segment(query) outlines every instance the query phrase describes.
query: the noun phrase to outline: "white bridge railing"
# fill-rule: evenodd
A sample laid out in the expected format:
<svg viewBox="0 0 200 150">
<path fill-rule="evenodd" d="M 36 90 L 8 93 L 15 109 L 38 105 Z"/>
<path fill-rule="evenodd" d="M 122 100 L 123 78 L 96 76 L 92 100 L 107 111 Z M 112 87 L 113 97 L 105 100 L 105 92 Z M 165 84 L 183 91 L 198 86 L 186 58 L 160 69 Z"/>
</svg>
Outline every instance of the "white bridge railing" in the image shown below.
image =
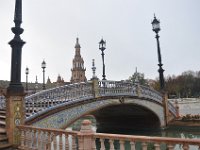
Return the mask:
<svg viewBox="0 0 200 150">
<path fill-rule="evenodd" d="M 30 115 L 32 115 L 42 111 L 47 111 L 47 109 L 52 109 L 58 105 L 75 103 L 75 102 L 83 100 L 90 98 L 93 98 L 93 95 L 92 84 L 88 82 L 84 83 L 79 83 L 71 84 L 54 88 L 52 89 L 45 90 L 29 96 L 25 98 L 26 112 Z"/>
<path fill-rule="evenodd" d="M 58 106 L 64 104 L 70 104 L 86 100 L 86 99 L 90 99 L 95 97 L 95 92 L 97 92 L 96 94 L 101 97 L 108 96 L 133 96 L 146 99 L 157 102 L 157 103 L 162 104 L 163 99 L 162 94 L 158 92 L 151 88 L 129 82 L 121 81 L 114 81 L 102 80 L 104 81 L 99 81 L 98 84 L 97 91 L 95 91 L 93 86 L 94 86 L 92 81 L 84 83 L 79 83 L 71 84 L 54 88 L 41 91 L 32 95 L 25 97 L 25 102 L 27 119 L 30 115 L 31 116 L 40 112 L 45 112 Z M 5 98 L 2 96 L 0 96 L 0 109 L 6 108 L 5 107 Z M 169 106 L 169 110 L 175 115 L 176 115 L 176 110 L 174 106 L 170 103 L 167 105 Z"/>
<path fill-rule="evenodd" d="M 138 85 L 139 84 L 134 84 L 130 82 L 122 81 L 114 81 L 102 80 L 104 81 L 99 81 L 99 95 L 102 96 L 113 96 L 120 95 L 137 96 L 142 97 L 148 99 L 150 99 L 162 104 L 162 100 L 163 100 L 162 94 L 154 90 L 153 89 L 146 86 Z"/>
<path fill-rule="evenodd" d="M 200 139 L 190 139 L 172 138 L 160 137 L 140 136 L 126 135 L 114 134 L 96 133 L 92 130 L 91 126 L 91 122 L 87 120 L 84 120 L 81 128 L 80 132 L 76 132 L 57 129 L 49 129 L 39 128 L 28 126 L 18 126 L 21 136 L 19 149 L 24 150 L 30 149 L 45 150 L 78 150 L 76 149 L 83 150 L 116 150 L 114 149 L 123 150 L 127 149 L 134 150 L 139 149 L 143 150 L 147 150 L 148 147 L 151 147 L 151 149 L 159 150 L 164 149 L 170 150 L 179 149 L 187 150 L 191 149 L 192 150 L 196 150 L 200 149 Z"/>
</svg>

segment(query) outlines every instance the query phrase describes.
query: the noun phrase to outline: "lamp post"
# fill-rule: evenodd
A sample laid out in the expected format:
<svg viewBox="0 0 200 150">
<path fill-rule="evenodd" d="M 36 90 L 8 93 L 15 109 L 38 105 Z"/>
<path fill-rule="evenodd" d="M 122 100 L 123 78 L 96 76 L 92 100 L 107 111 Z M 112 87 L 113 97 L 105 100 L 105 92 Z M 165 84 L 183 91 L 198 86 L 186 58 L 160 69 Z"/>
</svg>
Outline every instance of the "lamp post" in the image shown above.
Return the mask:
<svg viewBox="0 0 200 150">
<path fill-rule="evenodd" d="M 102 38 L 101 41 L 99 43 L 99 49 L 100 49 L 102 53 L 101 52 L 102 57 L 103 67 L 103 76 L 102 74 L 103 79 L 101 80 L 106 80 L 105 69 L 104 57 L 105 53 L 104 55 L 104 51 L 106 48 L 106 40 L 105 42 Z"/>
<path fill-rule="evenodd" d="M 28 91 L 28 80 L 29 68 L 27 66 L 25 70 L 26 78 L 26 91 Z"/>
<path fill-rule="evenodd" d="M 36 75 L 35 87 L 35 94 L 37 92 L 38 86 L 38 82 L 37 77 Z"/>
<path fill-rule="evenodd" d="M 160 30 L 160 21 L 156 19 L 156 17 L 154 14 L 154 18 L 152 22 L 152 24 L 151 22 L 153 28 L 152 29 L 156 34 L 155 39 L 156 37 L 157 42 L 157 46 L 158 60 L 158 64 L 159 68 L 158 70 L 159 74 L 160 86 L 160 90 L 163 90 L 164 88 L 164 77 L 163 73 L 164 71 L 162 67 L 163 66 L 161 57 L 160 46 L 159 39 L 160 35 L 159 37 L 158 33 Z"/>
<path fill-rule="evenodd" d="M 15 4 L 15 8 L 14 19 L 15 26 L 11 28 L 12 32 L 16 35 L 14 37 L 9 43 L 12 49 L 11 56 L 11 76 L 10 83 L 7 89 L 7 94 L 10 95 L 23 95 L 24 93 L 24 88 L 21 83 L 21 62 L 22 52 L 22 48 L 25 43 L 21 38 L 20 36 L 23 32 L 24 31 L 22 27 L 21 29 L 22 17 L 22 0 L 16 0 Z"/>
<path fill-rule="evenodd" d="M 41 67 L 43 70 L 43 87 L 42 85 L 44 91 L 45 89 L 45 73 L 46 63 L 43 59 L 42 65 L 41 63 Z"/>
<path fill-rule="evenodd" d="M 92 79 L 93 79 L 97 78 L 95 74 L 96 69 L 95 64 L 95 59 L 92 59 L 92 69 L 91 67 L 93 74 Z"/>
</svg>

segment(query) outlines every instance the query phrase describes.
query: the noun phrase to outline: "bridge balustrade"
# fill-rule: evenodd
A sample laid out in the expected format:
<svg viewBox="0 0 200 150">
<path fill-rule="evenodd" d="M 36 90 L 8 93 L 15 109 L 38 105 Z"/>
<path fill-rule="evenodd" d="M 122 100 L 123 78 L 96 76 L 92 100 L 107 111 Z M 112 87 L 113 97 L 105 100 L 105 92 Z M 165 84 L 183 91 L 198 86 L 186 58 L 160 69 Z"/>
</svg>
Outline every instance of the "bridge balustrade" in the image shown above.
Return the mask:
<svg viewBox="0 0 200 150">
<path fill-rule="evenodd" d="M 151 99 L 161 104 L 162 104 L 163 97 L 162 94 L 146 86 L 144 86 L 140 85 L 141 93 L 140 92 L 141 96 L 141 97 L 145 97 L 146 98 Z"/>
<path fill-rule="evenodd" d="M 77 83 L 63 86 L 41 91 L 32 95 L 28 96 L 25 97 L 25 103 L 27 115 L 26 117 L 28 117 L 41 111 L 43 111 L 54 107 L 57 105 L 64 103 L 69 103 L 69 104 L 84 100 L 85 99 L 90 98 L 94 98 L 94 92 L 92 86 L 92 82 L 87 82 L 85 83 Z M 98 95 L 101 96 L 134 96 L 141 97 L 155 101 L 161 104 L 163 99 L 162 94 L 148 87 L 140 85 L 125 81 L 115 81 L 103 80 L 98 82 Z M 0 109 L 5 109 L 6 105 L 5 102 L 5 98 L 4 96 L 0 96 Z M 169 101 L 168 103 L 168 107 L 171 112 L 175 115 L 176 115 L 176 108 Z"/>
<path fill-rule="evenodd" d="M 80 132 L 62 130 L 58 129 L 47 129 L 28 126 L 18 126 L 21 134 L 20 143 L 19 149 L 32 149 L 45 150 L 49 149 L 54 150 L 74 150 L 78 149 L 83 150 L 103 150 L 108 149 L 113 150 L 117 149 L 122 150 L 129 149 L 134 150 L 138 149 L 147 150 L 147 147 L 151 147 L 153 149 L 158 150 L 163 149 L 174 150 L 175 148 L 187 150 L 192 149 L 200 149 L 200 139 L 186 139 L 176 138 L 158 137 L 142 136 L 126 135 L 114 134 L 96 133 L 92 130 L 90 125 L 83 125 L 86 126 L 81 128 Z"/>
<path fill-rule="evenodd" d="M 59 129 L 52 129 L 40 128 L 28 126 L 20 126 L 18 127 L 19 129 L 21 134 L 20 141 L 20 145 L 18 148 L 22 150 L 32 149 L 35 150 L 60 150 L 62 149 L 67 150 L 71 149 L 75 150 L 79 147 L 78 146 L 77 140 L 76 142 L 78 132 L 72 131 L 66 131 Z"/>
<path fill-rule="evenodd" d="M 168 102 L 168 108 L 174 115 L 178 112 L 177 111 L 174 105 L 169 101 Z"/>
<path fill-rule="evenodd" d="M 163 95 L 157 91 L 149 87 L 136 84 L 130 83 L 132 82 L 122 81 L 117 81 L 101 80 L 103 81 L 99 81 L 99 96 L 120 96 L 120 95 L 124 96 L 126 95 L 131 96 L 129 95 L 141 97 L 155 101 L 159 103 L 159 104 L 163 104 Z M 176 115 L 176 109 L 171 102 L 168 102 L 168 107 L 171 112 L 175 115 Z"/>
<path fill-rule="evenodd" d="M 4 96 L 0 96 L 0 109 L 5 109 L 6 105 L 5 98 Z"/>
<path fill-rule="evenodd" d="M 142 97 L 150 99 L 157 101 L 157 102 L 162 104 L 162 100 L 163 100 L 162 94 L 148 87 L 131 83 L 132 82 L 121 81 L 117 81 L 101 80 L 103 81 L 99 81 L 99 94 L 102 96 L 108 96 L 125 95 L 129 95 Z M 139 90 L 139 94 L 138 92 Z"/>
<path fill-rule="evenodd" d="M 103 81 L 99 81 L 99 95 L 102 96 L 110 96 L 127 95 L 131 95 L 135 96 L 135 86 L 130 82 L 121 81 L 117 81 L 101 80 Z"/>
<path fill-rule="evenodd" d="M 72 84 L 54 88 L 52 89 L 41 91 L 37 93 L 27 97 L 25 97 L 26 110 L 29 115 L 32 115 L 41 111 L 43 111 L 64 103 L 71 103 L 79 101 L 86 98 L 93 97 L 92 86 L 92 84 L 88 82 L 86 83 L 80 83 Z"/>
</svg>

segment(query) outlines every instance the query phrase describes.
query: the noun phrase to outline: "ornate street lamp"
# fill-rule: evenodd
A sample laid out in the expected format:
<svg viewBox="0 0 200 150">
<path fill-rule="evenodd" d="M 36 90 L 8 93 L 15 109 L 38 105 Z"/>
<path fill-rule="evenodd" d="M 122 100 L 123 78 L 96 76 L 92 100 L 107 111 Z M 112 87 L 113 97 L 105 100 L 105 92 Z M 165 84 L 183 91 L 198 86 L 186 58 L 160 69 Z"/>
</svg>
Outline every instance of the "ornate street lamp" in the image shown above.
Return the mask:
<svg viewBox="0 0 200 150">
<path fill-rule="evenodd" d="M 15 9 L 14 20 L 15 26 L 11 28 L 12 32 L 15 34 L 14 37 L 9 43 L 12 49 L 11 60 L 11 76 L 10 83 L 7 89 L 7 94 L 10 95 L 23 95 L 24 93 L 24 89 L 21 83 L 21 62 L 22 52 L 22 48 L 25 43 L 21 38 L 20 36 L 23 32 L 24 31 L 22 27 L 21 29 L 22 17 L 22 0 L 16 0 L 15 5 Z"/>
<path fill-rule="evenodd" d="M 27 66 L 25 70 L 26 78 L 26 91 L 28 91 L 28 80 L 29 68 Z"/>
<path fill-rule="evenodd" d="M 93 74 L 92 79 L 98 78 L 97 77 L 95 74 L 96 70 L 95 63 L 95 59 L 92 59 L 92 69 L 91 67 Z"/>
<path fill-rule="evenodd" d="M 152 24 L 153 29 L 152 29 L 156 34 L 155 39 L 156 37 L 157 42 L 157 46 L 158 60 L 159 64 L 158 62 L 159 70 L 158 68 L 160 83 L 160 90 L 163 90 L 164 88 L 164 77 L 163 73 L 164 71 L 162 67 L 163 63 L 162 65 L 161 53 L 160 50 L 159 37 L 158 33 L 160 30 L 160 21 L 156 19 L 156 17 L 154 14 L 154 18 L 151 24 Z"/>
<path fill-rule="evenodd" d="M 102 52 L 102 54 L 100 55 L 102 55 L 103 69 L 103 76 L 102 74 L 103 79 L 101 80 L 106 80 L 105 70 L 104 57 L 105 53 L 104 55 L 104 51 L 106 48 L 106 40 L 105 42 L 102 38 L 101 41 L 99 43 L 99 48 Z"/>
<path fill-rule="evenodd" d="M 45 89 L 45 73 L 46 63 L 43 59 L 42 65 L 41 63 L 41 67 L 43 70 L 43 87 L 42 85 L 44 91 Z"/>
</svg>

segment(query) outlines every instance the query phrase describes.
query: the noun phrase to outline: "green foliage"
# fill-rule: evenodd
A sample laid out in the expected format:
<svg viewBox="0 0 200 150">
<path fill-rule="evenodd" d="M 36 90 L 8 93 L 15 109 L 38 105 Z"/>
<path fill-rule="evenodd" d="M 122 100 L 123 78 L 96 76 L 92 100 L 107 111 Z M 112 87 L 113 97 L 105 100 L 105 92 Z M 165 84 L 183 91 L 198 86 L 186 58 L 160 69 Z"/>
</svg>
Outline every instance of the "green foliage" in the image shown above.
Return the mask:
<svg viewBox="0 0 200 150">
<path fill-rule="evenodd" d="M 148 83 L 146 79 L 144 77 L 144 73 L 135 72 L 132 76 L 130 76 L 128 80 L 129 80 L 134 83 L 136 82 L 136 78 L 138 78 L 139 84 L 144 85 L 146 85 Z"/>
<path fill-rule="evenodd" d="M 200 115 L 199 114 L 197 115 L 186 114 L 186 115 L 182 117 L 182 121 L 195 120 L 200 120 Z"/>
<path fill-rule="evenodd" d="M 200 71 L 196 72 L 192 71 L 186 71 L 181 74 L 182 75 L 174 76 L 176 75 L 168 76 L 165 79 L 165 89 L 168 93 L 169 94 L 169 98 L 177 98 L 182 97 L 180 98 L 193 97 L 200 97 Z M 154 84 L 153 87 L 158 90 L 159 80 L 157 79 Z"/>
</svg>

